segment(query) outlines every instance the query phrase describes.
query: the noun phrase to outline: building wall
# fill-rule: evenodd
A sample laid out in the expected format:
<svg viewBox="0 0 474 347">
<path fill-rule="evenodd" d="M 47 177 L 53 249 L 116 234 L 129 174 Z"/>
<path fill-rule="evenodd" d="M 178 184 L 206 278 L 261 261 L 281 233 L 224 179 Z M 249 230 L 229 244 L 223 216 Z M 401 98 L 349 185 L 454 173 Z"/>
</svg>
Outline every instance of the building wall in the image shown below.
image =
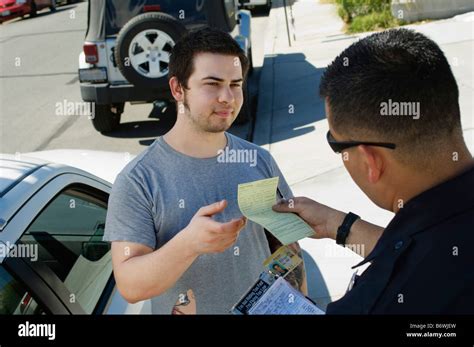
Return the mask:
<svg viewBox="0 0 474 347">
<path fill-rule="evenodd" d="M 392 0 L 392 4 L 391 7 L 393 16 L 397 18 L 402 19 L 408 22 L 412 22 L 427 19 L 437 19 L 448 18 L 460 14 L 472 11 L 474 11 L 474 0 Z"/>
</svg>

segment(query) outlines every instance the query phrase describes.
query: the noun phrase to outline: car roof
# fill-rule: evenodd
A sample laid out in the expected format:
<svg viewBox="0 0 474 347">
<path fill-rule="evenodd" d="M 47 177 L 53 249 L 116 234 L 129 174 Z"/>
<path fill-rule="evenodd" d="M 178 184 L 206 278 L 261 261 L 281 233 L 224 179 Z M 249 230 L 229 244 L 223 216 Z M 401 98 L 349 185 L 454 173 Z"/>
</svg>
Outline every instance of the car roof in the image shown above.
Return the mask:
<svg viewBox="0 0 474 347">
<path fill-rule="evenodd" d="M 0 198 L 5 195 L 18 184 L 24 179 L 31 175 L 37 170 L 48 163 L 42 160 L 29 158 L 28 160 L 22 160 L 16 159 L 16 157 L 12 155 L 2 155 L 0 158 Z"/>
<path fill-rule="evenodd" d="M 76 149 L 58 149 L 54 150 L 50 150 L 27 153 L 23 155 L 39 159 L 49 162 L 60 163 L 65 165 L 83 170 L 108 182 L 113 183 L 115 180 L 118 173 L 136 156 L 127 152 L 116 152 Z"/>
<path fill-rule="evenodd" d="M 0 154 L 0 232 L 19 209 L 39 190 L 48 182 L 59 175 L 69 173 L 73 173 L 93 178 L 109 186 L 109 183 L 80 169 L 62 164 L 52 163 L 42 159 L 20 156 Z"/>
</svg>

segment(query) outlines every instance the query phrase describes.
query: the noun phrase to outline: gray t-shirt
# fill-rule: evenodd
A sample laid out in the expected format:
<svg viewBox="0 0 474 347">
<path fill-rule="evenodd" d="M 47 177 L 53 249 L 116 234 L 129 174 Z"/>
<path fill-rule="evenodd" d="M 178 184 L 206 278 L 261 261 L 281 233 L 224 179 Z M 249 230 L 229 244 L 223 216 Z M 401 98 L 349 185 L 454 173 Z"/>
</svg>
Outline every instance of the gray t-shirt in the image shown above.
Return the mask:
<svg viewBox="0 0 474 347">
<path fill-rule="evenodd" d="M 258 146 L 227 133 L 227 149 L 217 157 L 201 159 L 190 157 L 175 150 L 160 137 L 146 150 L 129 163 L 118 176 L 113 186 L 109 202 L 104 241 L 127 241 L 146 245 L 157 250 L 189 224 L 191 219 L 200 207 L 225 199 L 228 201 L 228 206 L 222 213 L 215 215 L 214 219 L 220 222 L 226 222 L 242 216 L 237 203 L 237 184 L 279 176 L 279 189 L 285 198 L 293 197 L 291 191 L 270 153 Z M 248 220 L 247 226 L 242 230 L 236 243 L 224 252 L 215 254 L 205 254 L 198 257 L 172 288 L 159 296 L 152 298 L 152 312 L 159 314 L 170 314 L 174 305 L 191 289 L 194 294 L 197 314 L 226 314 L 258 277 L 263 268 L 263 260 L 270 255 L 269 247 L 262 227 Z"/>
</svg>

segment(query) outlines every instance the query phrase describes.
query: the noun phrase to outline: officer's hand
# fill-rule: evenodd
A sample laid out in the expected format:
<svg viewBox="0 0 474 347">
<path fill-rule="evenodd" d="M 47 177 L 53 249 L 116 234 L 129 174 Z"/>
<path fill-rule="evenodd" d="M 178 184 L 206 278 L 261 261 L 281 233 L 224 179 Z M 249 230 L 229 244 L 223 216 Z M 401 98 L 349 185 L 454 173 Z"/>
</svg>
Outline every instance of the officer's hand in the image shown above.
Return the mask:
<svg viewBox="0 0 474 347">
<path fill-rule="evenodd" d="M 341 225 L 345 215 L 343 212 L 336 210 L 305 197 L 298 197 L 286 200 L 281 200 L 272 207 L 275 212 L 291 212 L 298 215 L 307 223 L 312 227 L 315 232 L 314 238 L 318 239 L 325 238 L 331 238 L 335 240 L 337 228 Z"/>
</svg>

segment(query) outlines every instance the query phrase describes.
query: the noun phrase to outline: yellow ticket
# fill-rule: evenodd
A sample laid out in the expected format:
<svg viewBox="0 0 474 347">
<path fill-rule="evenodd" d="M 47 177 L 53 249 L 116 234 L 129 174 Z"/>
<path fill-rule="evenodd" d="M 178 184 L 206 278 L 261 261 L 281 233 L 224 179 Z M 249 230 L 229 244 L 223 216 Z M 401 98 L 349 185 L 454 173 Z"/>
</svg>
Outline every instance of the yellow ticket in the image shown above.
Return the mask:
<svg viewBox="0 0 474 347">
<path fill-rule="evenodd" d="M 298 216 L 292 213 L 278 213 L 273 211 L 272 208 L 276 201 L 276 193 L 279 177 L 270 178 L 238 185 L 238 204 L 242 214 L 252 221 L 261 225 L 271 233 L 284 245 L 290 244 L 299 240 L 313 235 L 313 229 Z"/>
</svg>

